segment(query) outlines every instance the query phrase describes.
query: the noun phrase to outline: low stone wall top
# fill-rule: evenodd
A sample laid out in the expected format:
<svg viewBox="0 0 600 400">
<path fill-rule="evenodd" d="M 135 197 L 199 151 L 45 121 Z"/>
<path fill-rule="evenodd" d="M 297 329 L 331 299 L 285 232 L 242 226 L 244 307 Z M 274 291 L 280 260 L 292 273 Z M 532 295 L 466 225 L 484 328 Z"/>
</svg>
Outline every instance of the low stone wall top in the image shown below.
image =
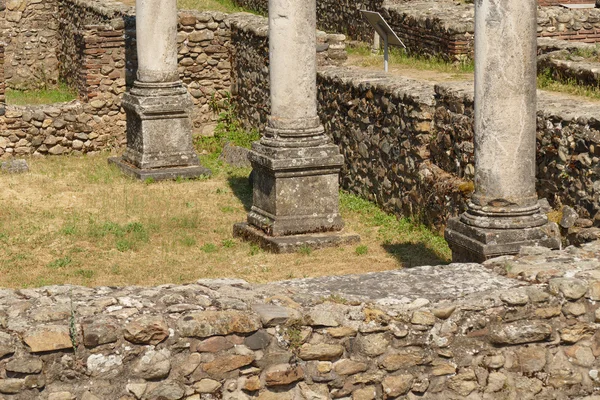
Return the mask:
<svg viewBox="0 0 600 400">
<path fill-rule="evenodd" d="M 283 399 L 296 400 L 421 398 L 426 399 L 576 399 L 599 390 L 600 338 L 597 328 L 600 317 L 599 244 L 569 249 L 561 253 L 541 253 L 537 248 L 525 249 L 521 256 L 488 261 L 486 267 L 474 264 L 425 267 L 362 275 L 296 280 L 256 286 L 237 279 L 200 280 L 193 284 L 152 287 L 97 287 L 53 286 L 36 289 L 0 290 L 0 392 L 4 399 L 122 399 Z"/>
<path fill-rule="evenodd" d="M 373 30 L 367 22 L 361 15 L 360 10 L 366 10 L 377 11 L 381 10 L 385 0 L 356 0 L 352 2 L 336 0 L 317 0 L 317 24 L 319 28 L 329 32 L 334 32 L 346 34 L 351 38 L 368 42 L 373 39 Z M 233 0 L 237 5 L 264 15 L 268 15 L 268 0 Z"/>
<path fill-rule="evenodd" d="M 587 9 L 570 9 L 562 7 L 545 7 L 538 10 L 538 35 L 544 37 L 553 37 L 558 39 L 573 40 L 595 43 L 600 41 L 600 9 L 595 8 Z"/>
</svg>

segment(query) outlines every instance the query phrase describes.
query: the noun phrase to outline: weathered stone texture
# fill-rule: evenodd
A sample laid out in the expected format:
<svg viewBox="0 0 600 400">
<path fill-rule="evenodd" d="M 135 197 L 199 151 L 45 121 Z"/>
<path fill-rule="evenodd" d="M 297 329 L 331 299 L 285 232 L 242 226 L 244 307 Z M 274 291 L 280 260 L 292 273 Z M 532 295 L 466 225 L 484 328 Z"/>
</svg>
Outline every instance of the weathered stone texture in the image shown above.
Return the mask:
<svg viewBox="0 0 600 400">
<path fill-rule="evenodd" d="M 352 38 L 369 42 L 373 37 L 373 30 L 360 13 L 360 10 L 368 10 L 379 11 L 382 7 L 384 0 L 359 0 L 350 2 L 335 0 L 317 0 L 317 24 L 319 28 L 331 32 L 340 32 L 346 34 Z M 236 4 L 247 9 L 257 11 L 262 14 L 268 14 L 268 0 L 234 0 Z"/>
<path fill-rule="evenodd" d="M 18 89 L 36 89 L 58 82 L 58 66 L 57 51 L 59 44 L 57 33 L 58 27 L 56 16 L 58 9 L 57 0 L 32 1 L 28 0 L 10 0 L 5 3 L 6 7 L 0 14 L 0 24 L 1 38 L 6 47 L 6 60 L 4 76 L 8 87 Z"/>
<path fill-rule="evenodd" d="M 563 204 L 574 206 L 580 217 L 593 218 L 600 209 L 600 192 L 597 187 L 598 175 L 596 166 L 599 162 L 600 124 L 597 118 L 597 105 L 592 102 L 577 101 L 538 90 L 537 133 L 537 191 L 540 198 L 547 198 L 551 205 L 558 208 Z M 436 130 L 437 134 L 431 147 L 432 161 L 446 171 L 466 180 L 473 180 L 474 166 L 472 138 L 473 132 L 473 94 L 472 83 L 444 84 L 436 85 L 436 94 L 439 100 L 435 115 Z"/>
<path fill-rule="evenodd" d="M 487 261 L 485 266 L 474 264 L 424 267 L 345 277 L 326 277 L 253 285 L 237 280 L 203 280 L 183 286 L 165 285 L 155 288 L 131 287 L 126 288 L 57 286 L 23 290 L 0 289 L 0 394 L 7 399 L 200 399 L 204 398 L 317 399 L 345 398 L 364 399 L 421 398 L 425 399 L 502 398 L 577 399 L 595 394 L 600 387 L 598 367 L 600 360 L 600 334 L 596 333 L 594 291 L 600 276 L 600 242 L 535 255 L 532 249 L 524 249 L 523 254 Z M 281 307 L 275 304 L 287 298 L 286 303 L 294 303 L 298 318 L 275 325 L 272 319 L 263 320 L 254 310 Z M 186 301 L 205 311 L 172 312 L 169 301 L 184 292 L 206 295 L 186 297 Z M 39 317 L 55 307 L 60 315 L 72 298 L 73 318 L 40 324 Z M 340 325 L 334 328 L 323 325 L 310 316 L 320 312 L 328 312 Z M 110 315 L 119 299 L 127 299 L 128 314 Z M 575 317 L 563 306 L 581 304 L 587 312 Z M 537 311 L 558 305 L 558 312 L 549 318 L 539 317 Z M 350 301 L 344 304 L 324 302 L 333 293 Z M 244 310 L 232 311 L 220 305 L 238 302 Z"/>
</svg>

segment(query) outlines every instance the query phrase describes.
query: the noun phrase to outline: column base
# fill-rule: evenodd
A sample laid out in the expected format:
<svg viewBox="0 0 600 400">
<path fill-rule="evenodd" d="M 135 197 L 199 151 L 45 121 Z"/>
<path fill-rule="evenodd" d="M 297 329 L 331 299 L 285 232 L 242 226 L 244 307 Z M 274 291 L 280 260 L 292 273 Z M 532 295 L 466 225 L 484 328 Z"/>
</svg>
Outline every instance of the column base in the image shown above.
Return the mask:
<svg viewBox="0 0 600 400">
<path fill-rule="evenodd" d="M 255 143 L 249 156 L 254 172 L 253 205 L 247 219 L 249 224 L 271 236 L 281 236 L 334 231 L 340 231 L 344 225 L 339 210 L 339 173 L 343 160 L 337 146 L 331 144 L 304 148 L 274 148 Z"/>
<path fill-rule="evenodd" d="M 238 237 L 256 244 L 268 251 L 275 253 L 291 253 L 296 252 L 301 248 L 321 249 L 322 248 L 356 244 L 360 243 L 360 236 L 355 234 L 349 234 L 341 232 L 333 232 L 291 235 L 279 237 L 268 236 L 265 232 L 246 223 L 239 223 L 234 225 L 233 230 L 234 237 Z"/>
<path fill-rule="evenodd" d="M 109 164 L 114 164 L 126 175 L 136 179 L 143 180 L 151 179 L 155 181 L 182 179 L 192 179 L 204 176 L 209 176 L 213 173 L 209 169 L 202 166 L 203 165 L 177 167 L 157 168 L 150 168 L 142 169 L 131 164 L 122 157 L 113 157 L 108 159 Z"/>
<path fill-rule="evenodd" d="M 193 105 L 190 96 L 180 82 L 166 83 L 142 83 L 136 81 L 131 91 L 123 95 L 122 104 L 126 112 L 127 122 L 127 148 L 123 156 L 124 161 L 142 170 L 162 168 L 184 167 L 199 166 L 199 161 L 192 142 L 192 124 L 190 116 L 190 111 Z"/>
<path fill-rule="evenodd" d="M 343 157 L 336 145 L 328 143 L 321 126 L 311 130 L 315 135 L 301 136 L 307 129 L 298 129 L 298 138 L 286 139 L 275 136 L 254 143 L 248 157 L 253 168 L 253 205 L 247 217 L 247 223 L 234 225 L 234 235 L 255 242 L 267 250 L 279 253 L 292 252 L 303 246 L 318 248 L 360 242 L 359 236 L 341 233 L 344 223 L 339 212 L 339 172 L 343 163 Z"/>
<path fill-rule="evenodd" d="M 494 229 L 471 226 L 463 222 L 460 217 L 449 219 L 445 232 L 445 238 L 451 248 L 453 262 L 475 262 L 480 263 L 488 259 L 494 258 L 499 256 L 517 254 L 522 246 L 540 246 L 554 249 L 559 248 L 561 244 L 558 226 L 554 223 L 549 222 L 538 227 L 505 229 Z"/>
</svg>

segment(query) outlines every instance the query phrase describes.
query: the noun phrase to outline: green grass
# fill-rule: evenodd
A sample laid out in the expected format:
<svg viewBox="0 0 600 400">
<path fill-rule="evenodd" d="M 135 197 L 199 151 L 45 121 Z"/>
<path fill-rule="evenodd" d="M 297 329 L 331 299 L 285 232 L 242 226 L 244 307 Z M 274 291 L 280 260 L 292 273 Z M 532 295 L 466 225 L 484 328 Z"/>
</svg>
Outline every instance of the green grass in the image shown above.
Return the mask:
<svg viewBox="0 0 600 400">
<path fill-rule="evenodd" d="M 229 13 L 245 11 L 243 8 L 236 6 L 232 0 L 178 0 L 177 3 L 179 9 L 184 9 L 204 11 L 218 11 L 226 13 Z"/>
<path fill-rule="evenodd" d="M 537 88 L 544 90 L 558 92 L 579 96 L 595 99 L 600 99 L 600 84 L 596 86 L 589 86 L 580 84 L 574 79 L 570 78 L 563 82 L 554 78 L 551 70 L 547 69 L 539 72 L 537 79 Z"/>
<path fill-rule="evenodd" d="M 376 229 L 377 239 L 390 253 L 398 256 L 402 262 L 409 266 L 419 263 L 424 259 L 431 259 L 433 263 L 437 261 L 442 262 L 451 258 L 451 252 L 443 237 L 435 233 L 425 226 L 416 222 L 410 218 L 399 218 L 380 209 L 377 205 L 355 195 L 342 191 L 340 191 L 340 208 L 343 213 L 358 213 L 360 222 Z M 360 245 L 355 250 L 356 255 L 363 256 L 369 253 L 367 245 Z"/>
<path fill-rule="evenodd" d="M 219 156 L 224 145 L 229 142 L 237 146 L 250 148 L 252 143 L 260 138 L 259 132 L 256 129 L 249 132 L 243 128 L 237 117 L 235 104 L 232 102 L 230 94 L 226 93 L 224 98 L 218 101 L 214 94 L 209 103 L 211 111 L 218 116 L 217 125 L 214 132 L 214 136 L 200 136 L 195 139 L 195 145 L 206 152 L 210 153 L 215 157 Z"/>
<path fill-rule="evenodd" d="M 599 55 L 600 53 L 600 44 L 594 44 L 596 45 L 583 48 L 577 48 L 571 51 L 569 56 L 567 56 L 567 59 L 571 59 L 573 56 L 578 57 L 582 57 L 588 61 L 593 61 L 597 62 L 600 61 Z"/>
<path fill-rule="evenodd" d="M 77 92 L 63 83 L 56 86 L 38 90 L 30 90 L 24 91 L 9 89 L 6 90 L 6 102 L 10 105 L 37 105 L 50 104 L 71 101 L 77 99 Z"/>
<path fill-rule="evenodd" d="M 389 53 L 389 66 L 402 66 L 406 68 L 410 68 L 422 70 L 429 70 L 448 73 L 472 73 L 474 70 L 474 64 L 473 60 L 469 60 L 462 62 L 451 63 L 440 57 L 412 55 L 407 53 L 404 49 L 392 47 Z M 364 57 L 363 66 L 381 66 L 383 63 L 383 50 L 375 55 L 372 54 L 370 45 L 362 43 L 356 46 L 347 46 L 348 55 L 354 55 Z"/>
<path fill-rule="evenodd" d="M 368 252 L 368 247 L 365 245 L 360 245 L 355 249 L 355 253 L 358 255 L 366 255 Z"/>
</svg>

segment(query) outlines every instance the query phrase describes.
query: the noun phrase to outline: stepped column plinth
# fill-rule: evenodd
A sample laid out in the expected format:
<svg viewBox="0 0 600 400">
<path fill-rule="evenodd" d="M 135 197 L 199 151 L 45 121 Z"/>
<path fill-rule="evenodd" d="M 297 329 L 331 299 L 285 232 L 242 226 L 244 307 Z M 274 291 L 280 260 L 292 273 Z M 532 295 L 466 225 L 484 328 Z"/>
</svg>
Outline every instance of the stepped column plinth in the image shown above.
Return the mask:
<svg viewBox="0 0 600 400">
<path fill-rule="evenodd" d="M 129 93 L 124 94 L 122 101 L 127 117 L 127 149 L 122 157 L 108 160 L 118 165 L 126 173 L 141 179 L 171 179 L 179 177 L 191 178 L 211 173 L 208 169 L 201 167 L 192 142 L 192 124 L 190 116 L 193 105 L 191 97 L 179 79 L 177 55 L 177 28 L 178 20 L 176 0 L 136 0 L 136 35 L 138 62 L 137 79 Z"/>
<path fill-rule="evenodd" d="M 560 245 L 558 230 L 540 210 L 536 188 L 536 39 L 536 16 L 537 2 L 528 0 L 477 0 L 475 4 L 475 113 L 474 136 L 475 173 L 474 184 L 475 190 L 466 212 L 459 217 L 449 221 L 445 234 L 453 253 L 453 261 L 478 262 L 501 255 L 516 254 L 522 246 L 541 246 L 556 248 Z"/>
<path fill-rule="evenodd" d="M 302 246 L 321 247 L 359 241 L 358 236 L 341 233 L 344 224 L 339 212 L 339 173 L 344 160 L 339 149 L 325 134 L 317 113 L 316 56 L 316 0 L 269 0 L 270 97 L 271 111 L 267 125 L 260 141 L 253 144 L 250 158 L 254 173 L 253 204 L 247 218 L 247 223 L 234 225 L 234 234 L 256 242 L 268 249 L 277 252 L 291 252 Z"/>
</svg>

